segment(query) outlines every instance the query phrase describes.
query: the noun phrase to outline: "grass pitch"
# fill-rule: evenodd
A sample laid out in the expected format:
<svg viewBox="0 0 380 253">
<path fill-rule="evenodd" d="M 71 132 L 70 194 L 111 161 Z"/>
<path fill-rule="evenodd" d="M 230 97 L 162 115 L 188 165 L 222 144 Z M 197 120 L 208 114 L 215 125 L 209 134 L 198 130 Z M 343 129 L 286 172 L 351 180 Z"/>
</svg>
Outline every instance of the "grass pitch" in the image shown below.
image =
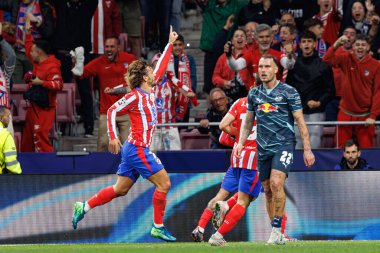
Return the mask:
<svg viewBox="0 0 380 253">
<path fill-rule="evenodd" d="M 82 253 L 167 253 L 209 253 L 207 252 L 239 253 L 318 253 L 380 253 L 380 241 L 300 241 L 296 242 L 289 242 L 285 245 L 272 246 L 266 245 L 262 242 L 232 242 L 223 247 L 213 247 L 205 243 L 158 243 L 150 244 L 146 243 L 120 244 L 82 244 L 60 245 L 4 245 L 0 246 L 0 253 L 11 253 L 65 253 L 69 252 Z"/>
</svg>

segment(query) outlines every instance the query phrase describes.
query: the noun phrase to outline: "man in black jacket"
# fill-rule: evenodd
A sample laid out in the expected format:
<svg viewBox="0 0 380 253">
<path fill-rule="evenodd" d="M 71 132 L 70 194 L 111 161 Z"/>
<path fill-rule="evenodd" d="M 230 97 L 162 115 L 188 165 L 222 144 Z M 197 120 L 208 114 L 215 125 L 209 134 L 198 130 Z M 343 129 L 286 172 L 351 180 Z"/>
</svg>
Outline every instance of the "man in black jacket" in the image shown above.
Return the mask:
<svg viewBox="0 0 380 253">
<path fill-rule="evenodd" d="M 345 142 L 345 143 L 343 156 L 340 163 L 336 165 L 334 169 L 337 170 L 366 170 L 373 169 L 367 162 L 366 160 L 360 157 L 361 156 L 361 152 L 359 146 L 359 145 L 356 140 L 350 139 Z"/>
<path fill-rule="evenodd" d="M 223 90 L 219 88 L 215 88 L 210 91 L 209 100 L 210 98 L 211 106 L 207 111 L 207 118 L 200 121 L 200 126 L 198 129 L 200 133 L 205 134 L 211 132 L 211 138 L 212 140 L 210 149 L 230 149 L 230 147 L 219 144 L 219 138 L 222 131 L 219 128 L 219 126 L 209 126 L 209 122 L 220 122 L 227 113 L 231 105 L 229 103 L 228 98 Z"/>
<path fill-rule="evenodd" d="M 290 67 L 286 81 L 286 83 L 296 88 L 300 95 L 303 106 L 304 117 L 307 122 L 320 121 L 325 121 L 325 109 L 326 105 L 335 95 L 335 89 L 333 75 L 331 67 L 322 61 L 314 50 L 316 41 L 316 37 L 314 33 L 307 31 L 300 35 L 300 45 L 301 53 L 294 62 L 292 47 L 289 48 L 288 60 L 296 64 L 292 67 Z M 319 148 L 320 146 L 323 129 L 323 125 L 309 125 L 311 148 Z M 302 148 L 302 144 L 299 131 L 295 130 L 297 141 L 296 148 Z"/>
</svg>

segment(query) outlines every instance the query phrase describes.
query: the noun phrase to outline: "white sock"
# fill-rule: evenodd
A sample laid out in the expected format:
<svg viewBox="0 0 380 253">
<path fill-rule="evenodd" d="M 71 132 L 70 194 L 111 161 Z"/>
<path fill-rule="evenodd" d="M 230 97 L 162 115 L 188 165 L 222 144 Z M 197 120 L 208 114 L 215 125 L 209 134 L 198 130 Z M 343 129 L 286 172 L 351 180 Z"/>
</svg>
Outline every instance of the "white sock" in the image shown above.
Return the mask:
<svg viewBox="0 0 380 253">
<path fill-rule="evenodd" d="M 160 228 L 165 226 L 162 224 L 155 224 L 154 222 L 154 226 L 157 228 Z"/>
<path fill-rule="evenodd" d="M 199 226 L 198 227 L 199 232 L 204 233 L 204 228 L 203 228 Z"/>
<path fill-rule="evenodd" d="M 91 211 L 91 208 L 88 204 L 86 200 L 84 208 L 85 213 L 87 213 L 90 209 Z"/>
<path fill-rule="evenodd" d="M 223 238 L 223 234 L 222 236 L 218 231 L 214 233 L 214 238 L 215 236 L 218 240 L 219 239 Z"/>
</svg>

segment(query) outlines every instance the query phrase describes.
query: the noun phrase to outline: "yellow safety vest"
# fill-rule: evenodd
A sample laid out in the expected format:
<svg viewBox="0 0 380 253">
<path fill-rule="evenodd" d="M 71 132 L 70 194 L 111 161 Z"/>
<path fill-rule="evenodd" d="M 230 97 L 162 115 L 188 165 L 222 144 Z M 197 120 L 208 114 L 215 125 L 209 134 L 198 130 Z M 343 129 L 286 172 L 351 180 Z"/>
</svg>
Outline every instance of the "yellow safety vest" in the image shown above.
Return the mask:
<svg viewBox="0 0 380 253">
<path fill-rule="evenodd" d="M 13 138 L 9 131 L 3 126 L 2 122 L 0 122 L 0 174 L 4 174 L 3 173 L 5 169 L 11 173 L 16 174 L 21 174 L 22 172 L 20 165 L 20 164 L 17 159 L 17 152 Z"/>
</svg>

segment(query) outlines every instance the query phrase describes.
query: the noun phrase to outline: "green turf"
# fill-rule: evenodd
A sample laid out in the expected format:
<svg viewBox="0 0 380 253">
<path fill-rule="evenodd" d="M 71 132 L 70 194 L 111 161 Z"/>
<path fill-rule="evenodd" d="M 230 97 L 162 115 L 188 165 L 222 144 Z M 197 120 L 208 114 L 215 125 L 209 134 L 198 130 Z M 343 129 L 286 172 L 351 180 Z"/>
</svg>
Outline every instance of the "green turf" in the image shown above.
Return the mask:
<svg viewBox="0 0 380 253">
<path fill-rule="evenodd" d="M 197 253 L 210 252 L 253 253 L 302 253 L 362 253 L 376 253 L 380 252 L 380 241 L 300 241 L 298 242 L 290 242 L 285 245 L 273 246 L 266 245 L 263 243 L 241 242 L 235 243 L 229 243 L 223 247 L 213 247 L 205 243 L 163 243 L 147 244 L 143 243 L 137 244 L 83 244 L 61 245 L 20 245 L 0 246 L 0 252 L 9 253 L 26 253 L 30 252 L 47 253 L 65 253 L 69 252 L 82 253 L 148 253 Z"/>
</svg>

